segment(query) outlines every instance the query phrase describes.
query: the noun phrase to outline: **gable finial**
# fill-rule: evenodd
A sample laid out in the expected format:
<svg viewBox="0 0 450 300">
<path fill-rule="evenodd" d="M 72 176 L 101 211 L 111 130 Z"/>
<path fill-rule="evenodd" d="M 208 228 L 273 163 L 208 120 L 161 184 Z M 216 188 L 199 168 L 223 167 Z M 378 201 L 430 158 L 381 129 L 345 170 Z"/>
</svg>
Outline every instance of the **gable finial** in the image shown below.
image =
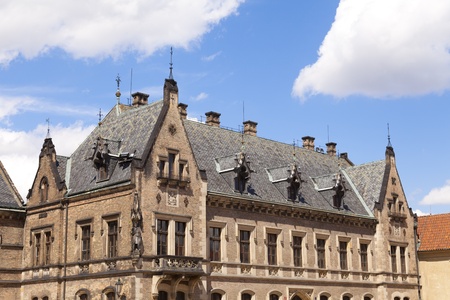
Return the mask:
<svg viewBox="0 0 450 300">
<path fill-rule="evenodd" d="M 293 140 L 293 156 L 294 164 L 296 164 L 296 142 L 294 138 Z"/>
<path fill-rule="evenodd" d="M 173 54 L 173 49 L 171 46 L 170 51 L 170 64 L 169 62 L 170 68 L 169 79 L 173 79 L 173 60 L 172 62 Z"/>
<path fill-rule="evenodd" d="M 50 138 L 50 119 L 48 118 L 46 119 L 47 127 L 47 132 L 46 139 Z"/>
<path fill-rule="evenodd" d="M 392 147 L 390 139 L 390 132 L 389 123 L 387 123 L 388 138 L 388 145 L 387 146 L 392 148 Z"/>
<path fill-rule="evenodd" d="M 99 118 L 98 120 L 100 121 L 98 123 L 100 127 L 101 123 L 101 119 L 103 115 L 100 107 L 99 112 L 98 114 L 97 114 Z"/>
</svg>

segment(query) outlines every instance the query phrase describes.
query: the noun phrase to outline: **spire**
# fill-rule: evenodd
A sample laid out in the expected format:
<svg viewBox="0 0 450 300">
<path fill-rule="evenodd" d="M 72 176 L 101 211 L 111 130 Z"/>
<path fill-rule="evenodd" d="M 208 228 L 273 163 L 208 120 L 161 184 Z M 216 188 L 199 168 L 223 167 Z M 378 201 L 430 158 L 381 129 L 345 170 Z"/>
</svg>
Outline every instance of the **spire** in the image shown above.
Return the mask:
<svg viewBox="0 0 450 300">
<path fill-rule="evenodd" d="M 120 102 L 120 98 L 121 94 L 120 89 L 120 84 L 121 80 L 119 74 L 118 74 L 116 78 L 117 85 L 117 89 L 116 94 L 115 92 L 117 102 L 116 109 L 116 114 L 117 116 L 120 115 L 120 106 L 119 108 Z"/>
<path fill-rule="evenodd" d="M 388 145 L 386 147 L 386 159 L 389 160 L 391 159 L 389 158 L 393 158 L 395 157 L 395 153 L 390 140 L 390 134 L 389 123 L 387 124 L 388 134 Z"/>
<path fill-rule="evenodd" d="M 46 119 L 47 125 L 47 132 L 46 139 L 47 139 L 51 138 L 50 133 L 50 125 L 49 127 L 50 122 L 49 118 Z"/>
<path fill-rule="evenodd" d="M 392 147 L 390 139 L 390 132 L 389 123 L 387 123 L 388 138 L 388 143 L 387 147 L 393 148 Z"/>
<path fill-rule="evenodd" d="M 99 117 L 98 122 L 99 127 L 101 124 L 101 120 L 103 115 L 100 107 L 99 111 L 98 116 Z"/>
<path fill-rule="evenodd" d="M 172 60 L 173 56 L 173 49 L 171 46 L 170 51 L 170 64 L 169 62 L 170 68 L 169 79 L 173 79 L 173 64 Z"/>
</svg>

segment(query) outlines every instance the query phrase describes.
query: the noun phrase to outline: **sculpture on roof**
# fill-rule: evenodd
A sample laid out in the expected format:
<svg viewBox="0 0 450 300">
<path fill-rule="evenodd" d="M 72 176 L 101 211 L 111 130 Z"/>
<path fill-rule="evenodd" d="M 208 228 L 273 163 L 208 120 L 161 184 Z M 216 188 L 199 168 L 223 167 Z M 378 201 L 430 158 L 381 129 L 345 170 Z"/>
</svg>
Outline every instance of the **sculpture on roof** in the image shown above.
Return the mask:
<svg viewBox="0 0 450 300">
<path fill-rule="evenodd" d="M 340 172 L 336 176 L 335 180 L 335 184 L 333 188 L 334 191 L 335 189 L 335 195 L 333 195 L 333 206 L 340 209 L 343 205 L 343 196 L 344 198 L 346 187 L 345 189 L 344 181 Z"/>
<path fill-rule="evenodd" d="M 241 193 L 241 194 L 245 192 L 246 190 L 246 185 L 248 181 L 250 178 L 250 174 L 255 171 L 250 168 L 250 162 L 248 161 L 246 156 L 244 152 L 240 152 L 238 157 L 236 158 L 237 164 L 235 168 L 234 169 L 235 174 L 236 172 L 235 183 L 235 190 Z"/>
<path fill-rule="evenodd" d="M 289 182 L 288 191 L 288 198 L 291 200 L 296 200 L 300 190 L 302 179 L 301 181 L 300 173 L 296 164 L 293 164 L 290 170 L 289 171 L 289 175 L 287 179 L 288 184 Z"/>
</svg>

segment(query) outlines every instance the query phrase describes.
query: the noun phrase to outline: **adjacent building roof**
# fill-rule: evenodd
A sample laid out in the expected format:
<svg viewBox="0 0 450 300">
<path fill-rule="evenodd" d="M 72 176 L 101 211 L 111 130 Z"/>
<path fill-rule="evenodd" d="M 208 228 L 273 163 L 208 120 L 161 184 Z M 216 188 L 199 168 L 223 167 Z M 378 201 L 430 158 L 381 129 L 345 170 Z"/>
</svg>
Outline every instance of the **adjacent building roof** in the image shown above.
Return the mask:
<svg viewBox="0 0 450 300">
<path fill-rule="evenodd" d="M 5 208 L 16 209 L 24 207 L 22 204 L 23 202 L 21 197 L 14 185 L 6 170 L 0 160 L 0 208 Z"/>
<path fill-rule="evenodd" d="M 418 251 L 427 251 L 446 250 L 450 250 L 450 212 L 445 214 L 439 214 L 435 215 L 423 216 L 418 217 L 418 227 L 417 231 L 419 240 L 419 247 Z"/>
</svg>

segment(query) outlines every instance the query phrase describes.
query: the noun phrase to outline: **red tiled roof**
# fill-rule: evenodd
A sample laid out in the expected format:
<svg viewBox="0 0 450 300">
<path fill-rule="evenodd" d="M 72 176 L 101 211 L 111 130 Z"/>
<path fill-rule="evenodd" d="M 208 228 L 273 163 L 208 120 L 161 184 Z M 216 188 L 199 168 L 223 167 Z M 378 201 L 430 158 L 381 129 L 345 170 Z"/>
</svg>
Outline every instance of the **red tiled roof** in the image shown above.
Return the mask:
<svg viewBox="0 0 450 300">
<path fill-rule="evenodd" d="M 418 217 L 418 227 L 417 231 L 420 242 L 420 246 L 418 251 L 422 251 L 445 250 L 450 249 L 450 212 L 445 214 L 439 214 L 435 215 L 423 216 Z"/>
</svg>

